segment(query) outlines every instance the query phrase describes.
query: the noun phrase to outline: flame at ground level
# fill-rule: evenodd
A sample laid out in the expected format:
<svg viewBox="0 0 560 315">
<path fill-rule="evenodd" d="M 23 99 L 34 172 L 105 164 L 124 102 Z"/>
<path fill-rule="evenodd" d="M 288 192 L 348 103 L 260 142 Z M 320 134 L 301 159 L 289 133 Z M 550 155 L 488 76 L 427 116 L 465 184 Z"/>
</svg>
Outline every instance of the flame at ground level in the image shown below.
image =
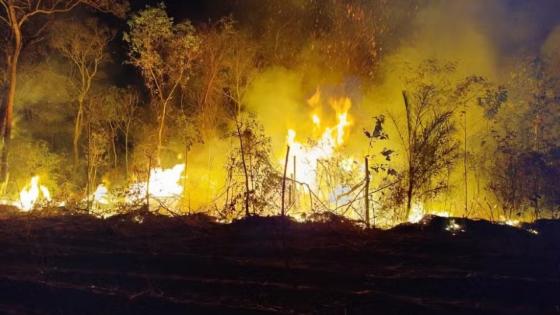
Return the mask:
<svg viewBox="0 0 560 315">
<path fill-rule="evenodd" d="M 410 223 L 418 223 L 422 220 L 424 216 L 429 215 L 434 215 L 442 217 L 449 217 L 451 216 L 449 212 L 445 211 L 429 210 L 424 209 L 424 208 L 423 204 L 413 204 L 407 220 Z"/>
<path fill-rule="evenodd" d="M 150 169 L 149 181 L 145 182 L 136 183 L 131 186 L 131 190 L 137 192 L 139 196 L 145 196 L 149 193 L 150 196 L 158 198 L 171 198 L 180 196 L 183 192 L 183 187 L 180 183 L 181 178 L 185 168 L 185 164 L 178 164 L 169 169 L 159 168 Z"/>
<path fill-rule="evenodd" d="M 19 195 L 21 207 L 22 211 L 29 211 L 33 209 L 38 202 L 42 199 L 47 201 L 51 201 L 51 196 L 49 191 L 47 187 L 39 184 L 39 176 L 35 176 L 30 180 L 30 184 L 23 188 Z"/>
</svg>

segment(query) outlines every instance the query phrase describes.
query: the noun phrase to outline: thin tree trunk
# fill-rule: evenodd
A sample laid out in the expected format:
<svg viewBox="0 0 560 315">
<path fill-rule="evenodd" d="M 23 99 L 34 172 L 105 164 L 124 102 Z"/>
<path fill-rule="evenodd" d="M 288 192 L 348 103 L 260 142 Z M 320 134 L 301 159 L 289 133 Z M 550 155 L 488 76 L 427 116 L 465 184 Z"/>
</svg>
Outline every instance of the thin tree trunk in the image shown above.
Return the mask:
<svg viewBox="0 0 560 315">
<path fill-rule="evenodd" d="M 90 197 L 91 175 L 92 160 L 91 139 L 91 124 L 88 120 L 87 129 L 87 140 L 88 147 L 87 168 L 87 173 L 86 194 L 86 205 L 87 211 L 89 214 L 91 205 Z"/>
<path fill-rule="evenodd" d="M 113 134 L 112 141 L 112 147 L 114 163 L 114 168 L 116 169 L 118 165 L 118 156 L 116 148 L 116 138 L 117 134 L 116 129 L 115 129 L 111 127 L 112 131 L 112 136 Z"/>
<path fill-rule="evenodd" d="M 464 114 L 464 137 L 463 142 L 464 140 L 464 157 L 463 155 L 464 163 L 464 198 L 465 196 L 464 205 L 464 213 L 465 217 L 468 217 L 468 187 L 467 166 L 467 116 L 466 109 L 465 107 Z"/>
<path fill-rule="evenodd" d="M 12 54 L 8 56 L 7 64 L 8 68 L 8 91 L 5 106 L 3 112 L 3 119 L 2 123 L 4 124 L 3 132 L 3 145 L 1 157 L 0 176 L 0 181 L 5 182 L 8 177 L 8 158 L 11 141 L 11 135 L 13 123 L 13 111 L 15 100 L 17 77 L 17 68 L 22 46 L 22 37 L 21 30 L 17 22 L 18 20 L 13 5 L 8 5 L 8 12 L 11 22 L 12 20 L 11 28 L 13 43 L 13 50 Z"/>
<path fill-rule="evenodd" d="M 163 138 L 163 134 L 167 109 L 167 102 L 166 100 L 163 104 L 162 115 L 160 119 L 160 124 L 158 134 L 157 152 L 156 153 L 157 164 L 159 165 L 161 160 L 160 161 L 161 155 L 160 157 L 161 151 Z"/>
<path fill-rule="evenodd" d="M 368 158 L 366 155 L 365 160 L 365 166 L 364 164 L 365 170 L 365 191 L 364 195 L 365 205 L 365 217 L 366 227 L 369 228 L 370 226 L 370 213 L 369 208 L 370 204 L 369 199 L 369 192 L 370 178 L 369 165 Z"/>
<path fill-rule="evenodd" d="M 245 197 L 244 201 L 245 215 L 248 216 L 250 215 L 249 210 L 249 175 L 246 161 L 244 144 L 241 132 L 241 127 L 237 117 L 236 119 L 237 134 L 240 144 L 240 150 L 244 175 L 245 181 Z"/>
<path fill-rule="evenodd" d="M 282 197 L 281 204 L 281 216 L 284 217 L 285 215 L 285 197 L 286 179 L 286 175 L 288 162 L 289 158 L 290 147 L 288 144 L 287 148 L 285 160 L 283 177 L 282 184 L 282 192 L 281 199 Z"/>
<path fill-rule="evenodd" d="M 145 195 L 146 201 L 146 209 L 148 213 L 150 210 L 150 181 L 151 175 L 152 161 L 152 157 L 151 155 L 147 158 L 149 158 L 148 165 L 148 169 L 146 185 L 146 197 Z"/>
<path fill-rule="evenodd" d="M 129 127 L 130 123 L 127 123 L 126 129 L 125 132 L 125 165 L 126 171 L 125 169 L 127 181 L 129 177 L 129 162 L 128 153 L 129 147 L 128 149 L 129 137 Z"/>
<path fill-rule="evenodd" d="M 185 203 L 187 202 L 188 190 L 187 192 L 188 173 L 187 174 L 188 168 L 188 158 L 189 148 L 188 144 L 185 144 L 185 153 L 184 151 L 185 157 L 185 164 L 183 182 L 183 198 Z M 190 213 L 190 206 L 188 209 Z"/>
<path fill-rule="evenodd" d="M 81 135 L 81 131 L 83 118 L 83 99 L 79 99 L 81 100 L 78 100 L 78 111 L 76 116 L 74 129 L 73 140 L 73 148 L 74 166 L 76 167 L 78 166 L 79 158 L 79 140 Z"/>
<path fill-rule="evenodd" d="M 411 118 L 410 111 L 411 111 L 406 91 L 402 91 L 403 98 L 405 106 L 406 114 L 407 126 L 408 148 L 408 177 L 407 200 L 405 221 L 409 216 L 411 211 L 413 194 L 414 183 L 413 172 L 414 174 L 413 160 L 414 150 L 411 132 L 412 134 Z"/>
<path fill-rule="evenodd" d="M 412 206 L 413 188 L 412 181 L 409 177 L 409 182 L 407 190 L 407 210 L 405 220 L 407 220 L 409 216 L 411 211 Z"/>
</svg>

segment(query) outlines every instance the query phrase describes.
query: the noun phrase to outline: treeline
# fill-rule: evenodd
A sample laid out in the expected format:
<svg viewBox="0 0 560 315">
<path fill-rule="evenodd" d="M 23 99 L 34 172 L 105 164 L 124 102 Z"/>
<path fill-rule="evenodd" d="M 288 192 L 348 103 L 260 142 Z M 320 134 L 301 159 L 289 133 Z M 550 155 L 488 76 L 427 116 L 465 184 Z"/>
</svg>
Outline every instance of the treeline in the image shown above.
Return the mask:
<svg viewBox="0 0 560 315">
<path fill-rule="evenodd" d="M 267 134 L 259 116 L 246 102 L 256 80 L 266 71 L 280 68 L 304 74 L 308 81 L 302 89 L 312 90 L 323 82 L 339 82 L 348 77 L 359 77 L 363 87 L 377 87 L 392 40 L 416 12 L 416 1 L 404 2 L 398 8 L 384 1 L 309 1 L 283 4 L 279 1 L 247 2 L 245 6 L 254 8 L 255 16 L 237 13 L 204 23 L 172 19 L 164 3 L 131 11 L 128 3 L 113 1 L 38 1 L 0 0 L 0 40 L 3 50 L 0 73 L 2 97 L 2 166 L 3 195 L 14 196 L 31 176 L 38 174 L 59 199 L 78 205 L 101 183 L 124 187 L 133 180 L 147 180 L 147 169 L 177 163 L 178 155 L 188 168 L 194 146 L 218 139 L 223 147 L 215 148 L 215 155 L 224 155 L 224 195 L 210 208 L 224 218 L 277 211 L 283 167 L 273 157 L 270 137 L 285 137 L 285 134 Z M 455 201 L 454 214 L 500 218 L 557 216 L 560 210 L 560 126 L 559 73 L 552 57 L 533 54 L 516 59 L 510 75 L 493 82 L 475 73 L 464 77 L 457 72 L 457 64 L 442 60 L 425 60 L 400 69 L 401 86 L 392 110 L 381 112 L 372 105 L 365 117 L 356 117 L 356 130 L 367 129 L 366 136 L 353 134 L 351 141 L 364 141 L 364 147 L 381 143 L 387 147 L 370 155 L 375 207 L 393 218 L 407 219 L 415 204 L 437 201 L 441 209 Z"/>
</svg>

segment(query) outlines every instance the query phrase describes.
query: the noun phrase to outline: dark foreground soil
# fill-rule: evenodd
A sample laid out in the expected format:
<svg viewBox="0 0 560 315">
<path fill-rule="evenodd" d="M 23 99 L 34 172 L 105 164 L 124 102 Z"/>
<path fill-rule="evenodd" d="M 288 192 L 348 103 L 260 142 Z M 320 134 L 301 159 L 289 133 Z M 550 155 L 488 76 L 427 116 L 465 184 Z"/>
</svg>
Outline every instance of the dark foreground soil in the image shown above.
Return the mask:
<svg viewBox="0 0 560 315">
<path fill-rule="evenodd" d="M 85 216 L 14 216 L 0 220 L 0 313 L 13 314 L 350 314 L 560 314 L 560 223 L 544 220 L 528 227 L 540 231 L 538 235 L 514 228 L 482 222 L 457 220 L 465 231 L 453 234 L 445 230 L 447 219 L 435 218 L 425 224 L 401 226 L 389 231 L 364 231 L 339 222 L 299 224 L 276 218 L 253 218 L 226 225 L 215 224 L 203 217 L 168 218 L 136 214 L 100 220 Z"/>
</svg>

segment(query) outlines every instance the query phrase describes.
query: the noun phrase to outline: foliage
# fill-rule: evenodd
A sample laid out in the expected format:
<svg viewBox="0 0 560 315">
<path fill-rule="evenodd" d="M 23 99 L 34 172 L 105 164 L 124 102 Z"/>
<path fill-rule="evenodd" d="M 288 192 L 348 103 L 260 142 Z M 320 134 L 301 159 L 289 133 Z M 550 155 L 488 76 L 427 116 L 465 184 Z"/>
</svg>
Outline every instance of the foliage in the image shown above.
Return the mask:
<svg viewBox="0 0 560 315">
<path fill-rule="evenodd" d="M 145 84 L 152 98 L 152 102 L 158 110 L 158 120 L 159 124 L 157 150 L 156 154 L 159 161 L 164 134 L 165 123 L 169 105 L 177 95 L 181 87 L 185 86 L 194 62 L 198 55 L 200 42 L 195 29 L 191 23 L 187 21 L 179 23 L 174 23 L 173 19 L 166 14 L 165 5 L 161 4 L 157 7 L 149 7 L 133 15 L 128 22 L 130 30 L 124 34 L 124 41 L 128 43 L 130 48 L 129 55 L 130 63 L 139 69 L 144 79 Z"/>
<path fill-rule="evenodd" d="M 411 77 L 406 79 L 407 90 L 403 92 L 403 97 L 405 109 L 405 126 L 400 125 L 396 118 L 391 116 L 392 121 L 396 127 L 406 154 L 407 166 L 405 172 L 406 180 L 405 197 L 406 206 L 405 219 L 409 214 L 413 203 L 436 195 L 442 192 L 448 185 L 443 175 L 452 168 L 458 156 L 459 143 L 454 136 L 456 129 L 456 125 L 453 119 L 456 91 L 449 79 L 449 74 L 455 72 L 455 65 L 448 63 L 439 63 L 433 60 L 428 60 L 418 66 Z"/>
<path fill-rule="evenodd" d="M 557 74 L 548 69 L 540 60 L 531 60 L 519 65 L 509 83 L 510 99 L 491 116 L 492 128 L 486 150 L 492 150 L 494 156 L 488 170 L 491 179 L 487 188 L 495 195 L 502 207 L 504 216 L 509 218 L 530 216 L 537 218 L 541 216 L 545 208 L 556 212 L 560 207 L 560 191 L 555 179 L 560 174 L 559 155 L 558 156 L 560 139 L 558 132 L 560 115 L 557 92 L 560 87 Z"/>
<path fill-rule="evenodd" d="M 50 149 L 48 143 L 44 141 L 40 141 L 26 137 L 19 137 L 14 143 L 13 150 L 10 154 L 12 183 L 8 188 L 8 193 L 13 194 L 20 191 L 28 182 L 34 176 L 39 175 L 42 183 L 53 188 L 51 192 L 58 200 L 68 196 L 60 196 L 77 188 L 70 182 L 67 179 L 71 171 L 65 162 L 66 157 L 55 153 Z"/>
<path fill-rule="evenodd" d="M 265 136 L 263 127 L 250 115 L 240 119 L 238 132 L 237 130 L 230 136 L 241 139 L 241 140 L 230 153 L 226 168 L 228 173 L 229 181 L 228 186 L 231 187 L 231 196 L 226 202 L 224 213 L 227 217 L 237 213 L 239 207 L 243 205 L 245 198 L 249 200 L 251 214 L 262 214 L 273 209 L 273 195 L 278 193 L 280 178 L 272 165 L 270 155 L 271 151 L 270 144 L 270 138 Z M 247 191 L 243 185 L 244 180 L 248 180 L 249 189 Z M 248 175 L 244 172 L 248 169 Z"/>
</svg>

